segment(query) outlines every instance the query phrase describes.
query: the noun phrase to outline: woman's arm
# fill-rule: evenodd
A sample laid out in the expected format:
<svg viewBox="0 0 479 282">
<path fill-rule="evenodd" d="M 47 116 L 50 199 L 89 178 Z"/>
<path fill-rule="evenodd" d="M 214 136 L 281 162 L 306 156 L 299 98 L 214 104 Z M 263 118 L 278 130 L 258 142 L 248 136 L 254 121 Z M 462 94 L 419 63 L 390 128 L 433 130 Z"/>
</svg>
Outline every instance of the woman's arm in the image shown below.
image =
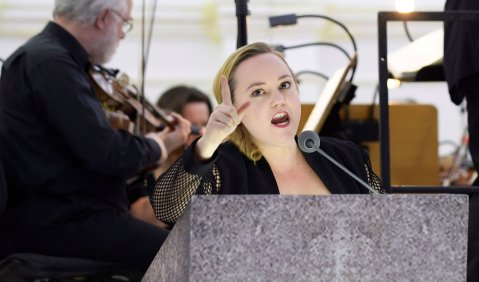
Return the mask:
<svg viewBox="0 0 479 282">
<path fill-rule="evenodd" d="M 163 222 L 170 224 L 175 223 L 181 215 L 194 194 L 209 194 L 218 193 L 221 181 L 217 167 L 215 163 L 217 159 L 217 152 L 206 162 L 202 162 L 197 159 L 195 152 L 197 142 L 194 142 L 174 164 L 164 173 L 159 177 L 156 183 L 155 188 L 150 198 L 156 217 Z"/>
</svg>

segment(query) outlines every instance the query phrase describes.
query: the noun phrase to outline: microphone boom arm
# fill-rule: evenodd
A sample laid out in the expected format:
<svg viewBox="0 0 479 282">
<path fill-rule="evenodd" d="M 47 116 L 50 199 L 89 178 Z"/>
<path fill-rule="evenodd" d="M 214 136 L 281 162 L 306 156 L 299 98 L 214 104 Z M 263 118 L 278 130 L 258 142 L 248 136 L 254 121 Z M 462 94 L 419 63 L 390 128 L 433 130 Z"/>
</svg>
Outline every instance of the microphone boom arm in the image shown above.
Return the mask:
<svg viewBox="0 0 479 282">
<path fill-rule="evenodd" d="M 373 194 L 379 193 L 374 189 L 372 187 L 350 171 L 345 167 L 330 156 L 320 148 L 320 138 L 316 132 L 310 130 L 306 130 L 301 133 L 298 137 L 298 144 L 301 150 L 305 153 L 311 153 L 315 151 L 319 153 L 345 172 L 346 173 L 365 187 Z"/>
<path fill-rule="evenodd" d="M 345 172 L 352 177 L 361 184 L 374 194 L 375 193 L 379 193 L 375 190 L 368 184 L 358 177 L 352 173 L 346 168 L 341 164 L 328 155 L 328 154 L 321 149 L 317 147 L 316 146 L 316 151 L 325 157 L 330 161 L 340 168 Z"/>
</svg>

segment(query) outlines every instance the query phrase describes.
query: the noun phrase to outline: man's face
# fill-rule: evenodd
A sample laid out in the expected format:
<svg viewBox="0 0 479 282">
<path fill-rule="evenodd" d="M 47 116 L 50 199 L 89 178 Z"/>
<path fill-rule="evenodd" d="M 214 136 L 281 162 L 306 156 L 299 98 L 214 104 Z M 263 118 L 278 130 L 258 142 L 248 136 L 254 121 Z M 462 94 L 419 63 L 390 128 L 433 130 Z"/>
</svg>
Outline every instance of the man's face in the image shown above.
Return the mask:
<svg viewBox="0 0 479 282">
<path fill-rule="evenodd" d="M 104 28 L 103 33 L 93 44 L 93 49 L 91 53 L 91 59 L 92 63 L 97 64 L 104 64 L 108 62 L 116 52 L 120 40 L 124 38 L 126 34 L 124 27 L 127 22 L 131 20 L 131 14 L 132 4 L 131 0 L 128 0 L 127 10 L 123 12 L 112 9 L 108 10 L 108 14 L 106 16 L 106 20 L 107 24 L 105 30 Z"/>
<path fill-rule="evenodd" d="M 93 51 L 91 55 L 91 60 L 93 64 L 104 64 L 109 61 L 116 51 L 120 38 L 117 37 L 118 29 L 116 26 L 110 26 L 110 28 L 105 31 L 105 35 L 99 39 L 95 41 Z"/>
</svg>

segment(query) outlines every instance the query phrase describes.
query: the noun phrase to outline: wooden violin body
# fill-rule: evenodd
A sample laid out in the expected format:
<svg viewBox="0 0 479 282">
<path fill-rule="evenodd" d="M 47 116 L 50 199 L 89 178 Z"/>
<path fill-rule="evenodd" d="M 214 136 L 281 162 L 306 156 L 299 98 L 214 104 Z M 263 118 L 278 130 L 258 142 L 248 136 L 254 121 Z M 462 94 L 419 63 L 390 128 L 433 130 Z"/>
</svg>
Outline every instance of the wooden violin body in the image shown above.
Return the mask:
<svg viewBox="0 0 479 282">
<path fill-rule="evenodd" d="M 124 129 L 137 133 L 143 133 L 153 131 L 157 131 L 166 126 L 174 129 L 174 119 L 162 110 L 150 103 L 145 98 L 143 101 L 135 87 L 129 84 L 125 79 L 121 80 L 116 78 L 118 71 L 104 68 L 96 65 L 90 69 L 89 73 L 97 95 L 103 106 L 113 128 Z"/>
</svg>

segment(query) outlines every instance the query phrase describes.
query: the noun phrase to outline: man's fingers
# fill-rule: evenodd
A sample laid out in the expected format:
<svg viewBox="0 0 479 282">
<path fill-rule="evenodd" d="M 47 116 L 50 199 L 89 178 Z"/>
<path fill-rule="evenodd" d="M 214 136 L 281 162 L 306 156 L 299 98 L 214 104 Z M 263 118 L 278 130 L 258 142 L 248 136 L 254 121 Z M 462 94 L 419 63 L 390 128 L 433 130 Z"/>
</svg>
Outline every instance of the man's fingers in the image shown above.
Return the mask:
<svg viewBox="0 0 479 282">
<path fill-rule="evenodd" d="M 221 87 L 222 103 L 228 105 L 232 105 L 232 101 L 230 89 L 228 83 L 226 76 L 222 75 L 221 80 Z"/>
</svg>

